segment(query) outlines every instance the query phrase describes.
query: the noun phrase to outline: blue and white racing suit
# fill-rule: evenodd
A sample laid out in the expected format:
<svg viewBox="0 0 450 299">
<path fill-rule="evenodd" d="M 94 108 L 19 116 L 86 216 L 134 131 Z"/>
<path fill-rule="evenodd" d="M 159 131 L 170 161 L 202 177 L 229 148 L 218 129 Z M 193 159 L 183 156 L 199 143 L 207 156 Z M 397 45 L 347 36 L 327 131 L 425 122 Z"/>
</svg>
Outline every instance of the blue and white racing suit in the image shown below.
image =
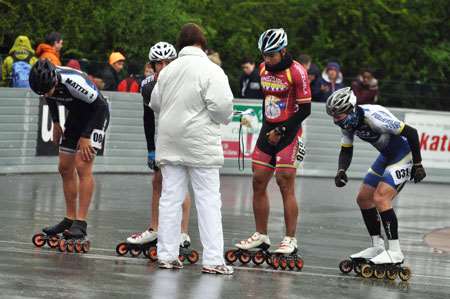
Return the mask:
<svg viewBox="0 0 450 299">
<path fill-rule="evenodd" d="M 365 141 L 373 145 L 380 153 L 376 160 L 369 169 L 363 183 L 376 187 L 381 182 L 385 182 L 399 191 L 410 177 L 412 165 L 413 166 L 411 150 L 406 138 L 400 135 L 405 125 L 402 121 L 398 120 L 389 110 L 379 105 L 368 105 L 359 105 L 364 114 L 363 121 L 356 129 L 348 130 L 342 128 L 342 134 L 341 147 L 349 147 L 353 146 L 354 136 L 358 136 L 361 140 Z"/>
</svg>

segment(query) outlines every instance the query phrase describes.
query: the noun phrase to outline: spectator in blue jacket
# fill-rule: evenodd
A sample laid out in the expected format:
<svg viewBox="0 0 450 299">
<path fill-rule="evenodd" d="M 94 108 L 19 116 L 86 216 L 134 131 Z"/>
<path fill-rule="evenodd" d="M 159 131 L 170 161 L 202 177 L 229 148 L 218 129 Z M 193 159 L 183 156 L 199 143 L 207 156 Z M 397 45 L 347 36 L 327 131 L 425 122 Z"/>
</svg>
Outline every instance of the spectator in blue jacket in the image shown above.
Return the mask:
<svg viewBox="0 0 450 299">
<path fill-rule="evenodd" d="M 326 102 L 327 98 L 335 91 L 345 87 L 343 83 L 343 76 L 340 69 L 340 65 L 335 62 L 329 62 L 326 67 L 322 74 L 320 85 L 320 91 L 319 102 Z"/>
</svg>

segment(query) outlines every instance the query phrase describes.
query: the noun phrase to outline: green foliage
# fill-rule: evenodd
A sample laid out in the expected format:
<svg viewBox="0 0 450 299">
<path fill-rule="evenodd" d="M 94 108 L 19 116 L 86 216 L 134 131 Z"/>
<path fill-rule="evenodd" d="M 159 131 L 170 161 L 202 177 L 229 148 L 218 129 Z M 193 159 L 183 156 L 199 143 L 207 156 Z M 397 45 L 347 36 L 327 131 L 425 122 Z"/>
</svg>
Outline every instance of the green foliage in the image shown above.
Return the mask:
<svg viewBox="0 0 450 299">
<path fill-rule="evenodd" d="M 313 56 L 314 62 L 323 67 L 330 58 L 341 63 L 345 76 L 354 76 L 362 66 L 369 66 L 382 71 L 382 82 L 386 82 L 382 98 L 390 104 L 420 106 L 423 101 L 410 96 L 411 85 L 399 84 L 394 88 L 392 82 L 400 81 L 430 83 L 448 82 L 450 70 L 450 7 L 447 0 L 424 1 L 420 0 L 356 0 L 352 1 L 332 0 L 276 0 L 268 1 L 246 0 L 165 0 L 82 0 L 54 1 L 0 0 L 0 43 L 3 49 L 7 49 L 18 34 L 27 34 L 36 46 L 50 30 L 64 33 L 65 53 L 98 61 L 105 61 L 112 50 L 119 47 L 124 49 L 129 59 L 145 62 L 150 45 L 162 39 L 174 43 L 181 25 L 191 21 L 201 24 L 206 31 L 210 47 L 220 53 L 226 71 L 235 90 L 240 74 L 240 60 L 245 56 L 253 56 L 257 62 L 261 60 L 257 47 L 258 36 L 267 28 L 282 27 L 287 30 L 289 39 L 289 50 L 295 57 L 302 52 Z M 442 92 L 442 88 L 437 85 L 431 88 L 435 92 Z M 406 100 L 399 100 L 397 95 L 407 93 Z"/>
</svg>

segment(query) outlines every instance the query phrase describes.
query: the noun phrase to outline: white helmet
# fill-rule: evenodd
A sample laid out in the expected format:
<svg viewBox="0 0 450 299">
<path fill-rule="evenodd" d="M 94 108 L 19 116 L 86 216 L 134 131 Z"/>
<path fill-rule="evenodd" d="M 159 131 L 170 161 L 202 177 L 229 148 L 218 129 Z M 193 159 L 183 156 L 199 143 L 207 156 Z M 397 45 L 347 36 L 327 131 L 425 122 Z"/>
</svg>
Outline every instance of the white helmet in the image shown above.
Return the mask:
<svg viewBox="0 0 450 299">
<path fill-rule="evenodd" d="M 150 48 L 149 54 L 149 58 L 151 62 L 155 62 L 165 60 L 172 60 L 176 58 L 177 58 L 177 53 L 174 47 L 174 46 L 169 43 L 165 42 L 159 42 Z"/>
<path fill-rule="evenodd" d="M 356 104 L 356 97 L 350 87 L 346 87 L 335 91 L 329 96 L 326 102 L 326 111 L 330 116 L 334 116 L 352 111 Z"/>
<path fill-rule="evenodd" d="M 279 51 L 288 46 L 288 42 L 287 35 L 283 28 L 277 29 L 269 29 L 263 33 L 261 35 L 258 42 L 258 47 L 260 51 L 264 54 L 269 53 L 274 53 Z"/>
</svg>

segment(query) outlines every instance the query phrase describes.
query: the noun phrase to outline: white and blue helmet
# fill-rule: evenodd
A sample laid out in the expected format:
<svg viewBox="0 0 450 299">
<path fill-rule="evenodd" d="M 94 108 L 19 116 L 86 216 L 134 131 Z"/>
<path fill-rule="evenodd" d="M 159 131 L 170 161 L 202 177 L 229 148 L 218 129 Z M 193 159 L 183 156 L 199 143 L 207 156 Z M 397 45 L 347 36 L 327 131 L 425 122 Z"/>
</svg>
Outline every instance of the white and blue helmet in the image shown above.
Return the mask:
<svg viewBox="0 0 450 299">
<path fill-rule="evenodd" d="M 278 52 L 287 47 L 288 43 L 287 35 L 283 28 L 277 29 L 269 29 L 262 33 L 259 39 L 258 43 L 258 47 L 260 51 L 264 54 L 273 53 Z"/>
<path fill-rule="evenodd" d="M 165 60 L 172 60 L 176 58 L 177 58 L 177 53 L 175 48 L 172 44 L 165 42 L 159 42 L 150 48 L 149 55 L 149 59 L 151 62 L 155 62 Z"/>
</svg>

